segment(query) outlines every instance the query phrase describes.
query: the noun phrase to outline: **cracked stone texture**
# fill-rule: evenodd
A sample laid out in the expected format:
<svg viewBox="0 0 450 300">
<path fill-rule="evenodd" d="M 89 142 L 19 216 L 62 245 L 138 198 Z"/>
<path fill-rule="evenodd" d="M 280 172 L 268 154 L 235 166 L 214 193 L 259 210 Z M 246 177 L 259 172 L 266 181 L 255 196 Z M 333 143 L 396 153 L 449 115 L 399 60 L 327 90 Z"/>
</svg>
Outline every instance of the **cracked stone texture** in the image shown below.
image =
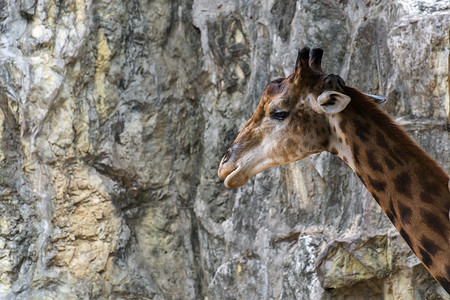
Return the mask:
<svg viewBox="0 0 450 300">
<path fill-rule="evenodd" d="M 448 127 L 449 117 L 450 4 L 444 0 L 313 1 L 159 0 L 150 1 L 34 0 L 0 0 L 0 299 L 450 299 L 425 270 L 357 178 L 344 163 L 324 152 L 296 163 L 267 170 L 238 190 L 226 189 L 216 175 L 219 160 L 252 113 L 268 80 L 290 74 L 299 47 L 306 45 L 324 48 L 323 69 L 341 75 L 349 85 L 390 98 L 384 106 L 448 172 L 450 168 Z"/>
</svg>

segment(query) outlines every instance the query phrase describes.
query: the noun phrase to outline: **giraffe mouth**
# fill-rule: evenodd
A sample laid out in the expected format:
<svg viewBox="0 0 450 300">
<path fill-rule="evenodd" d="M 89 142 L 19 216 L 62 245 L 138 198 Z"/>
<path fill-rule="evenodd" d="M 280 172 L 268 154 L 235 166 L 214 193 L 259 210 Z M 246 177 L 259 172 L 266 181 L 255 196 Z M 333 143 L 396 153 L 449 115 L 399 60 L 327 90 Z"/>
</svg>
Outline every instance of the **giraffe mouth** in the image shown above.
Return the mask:
<svg viewBox="0 0 450 300">
<path fill-rule="evenodd" d="M 233 188 L 238 188 L 246 184 L 248 180 L 248 179 L 241 171 L 241 166 L 238 166 L 238 167 L 228 174 L 225 179 L 224 184 L 226 187 Z"/>
<path fill-rule="evenodd" d="M 239 165 L 237 168 L 236 168 L 228 174 L 225 178 L 225 179 L 224 183 L 226 187 L 234 188 L 236 186 L 233 183 L 233 176 L 234 178 L 236 174 L 238 174 L 241 168 Z"/>
</svg>

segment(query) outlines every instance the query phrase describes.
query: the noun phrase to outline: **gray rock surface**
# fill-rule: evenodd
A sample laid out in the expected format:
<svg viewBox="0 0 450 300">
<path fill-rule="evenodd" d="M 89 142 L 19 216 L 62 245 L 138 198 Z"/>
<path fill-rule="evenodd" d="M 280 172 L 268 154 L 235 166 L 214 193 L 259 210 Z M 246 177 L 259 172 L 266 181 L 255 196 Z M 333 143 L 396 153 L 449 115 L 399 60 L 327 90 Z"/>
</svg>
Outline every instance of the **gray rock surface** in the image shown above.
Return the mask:
<svg viewBox="0 0 450 300">
<path fill-rule="evenodd" d="M 216 175 L 220 159 L 254 109 L 268 80 L 290 73 L 299 47 L 306 45 L 324 48 L 323 69 L 341 75 L 349 85 L 390 98 L 383 108 L 395 117 L 432 156 L 449 172 L 449 70 L 450 4 L 444 0 L 312 1 L 162 0 L 144 1 L 40 0 L 0 1 L 0 299 L 450 299 L 419 262 L 357 178 L 345 164 L 325 152 L 302 161 L 263 172 L 239 190 L 226 189 Z"/>
</svg>

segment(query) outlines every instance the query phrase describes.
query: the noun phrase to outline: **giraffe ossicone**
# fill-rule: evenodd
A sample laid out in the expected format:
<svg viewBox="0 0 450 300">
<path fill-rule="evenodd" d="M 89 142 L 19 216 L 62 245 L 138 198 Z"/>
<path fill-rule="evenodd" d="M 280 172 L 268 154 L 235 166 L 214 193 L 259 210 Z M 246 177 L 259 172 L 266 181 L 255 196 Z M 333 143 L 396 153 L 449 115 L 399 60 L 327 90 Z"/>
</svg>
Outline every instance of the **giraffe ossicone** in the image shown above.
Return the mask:
<svg viewBox="0 0 450 300">
<path fill-rule="evenodd" d="M 386 98 L 366 94 L 346 85 L 340 76 L 323 73 L 321 66 L 323 50 L 316 48 L 312 50 L 311 57 L 309 48 L 304 48 L 299 51 L 293 72 L 287 78 L 280 78 L 269 82 L 254 113 L 242 129 L 222 160 L 218 170 L 218 176 L 225 179 L 225 186 L 236 188 L 242 186 L 253 176 L 271 167 L 296 161 L 318 152 L 327 151 L 340 158 L 351 167 L 390 219 L 400 234 L 429 271 L 450 295 L 450 183 L 448 174 L 424 151 L 417 145 L 407 133 L 394 122 L 392 118 L 382 111 L 377 104 L 384 102 Z"/>
</svg>

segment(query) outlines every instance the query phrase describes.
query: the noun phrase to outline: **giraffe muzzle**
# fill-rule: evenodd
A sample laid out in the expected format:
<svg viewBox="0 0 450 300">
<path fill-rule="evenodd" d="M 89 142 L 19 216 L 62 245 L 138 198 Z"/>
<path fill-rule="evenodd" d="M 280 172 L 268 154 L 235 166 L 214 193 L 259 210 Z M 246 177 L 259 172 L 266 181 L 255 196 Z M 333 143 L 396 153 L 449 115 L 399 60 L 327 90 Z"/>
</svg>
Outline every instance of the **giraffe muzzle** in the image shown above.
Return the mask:
<svg viewBox="0 0 450 300">
<path fill-rule="evenodd" d="M 225 179 L 224 183 L 226 187 L 232 188 L 236 188 L 242 186 L 247 182 L 249 178 L 244 174 L 247 174 L 243 170 L 238 160 L 236 160 L 236 149 L 237 149 L 236 145 L 232 145 L 227 151 L 221 161 L 218 171 L 218 175 L 220 179 Z"/>
</svg>

